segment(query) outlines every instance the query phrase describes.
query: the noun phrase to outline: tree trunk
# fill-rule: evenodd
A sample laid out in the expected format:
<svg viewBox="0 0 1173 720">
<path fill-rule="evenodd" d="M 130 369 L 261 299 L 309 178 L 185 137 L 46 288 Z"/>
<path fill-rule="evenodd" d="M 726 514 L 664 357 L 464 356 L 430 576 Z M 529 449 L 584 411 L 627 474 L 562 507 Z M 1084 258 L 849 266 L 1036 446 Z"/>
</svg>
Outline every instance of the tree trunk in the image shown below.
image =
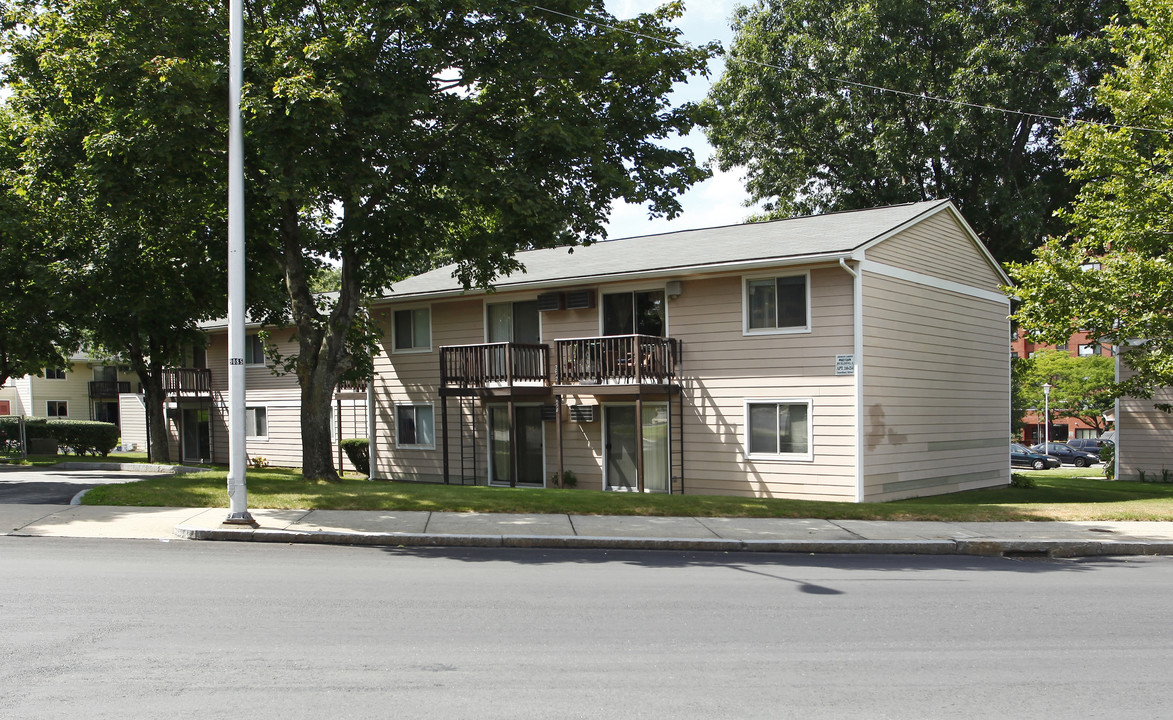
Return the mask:
<svg viewBox="0 0 1173 720">
<path fill-rule="evenodd" d="M 169 436 L 166 419 L 164 413 L 164 397 L 161 380 L 158 374 L 144 378 L 140 376 L 140 381 L 143 381 L 144 397 L 149 424 L 150 442 L 150 453 L 153 462 L 171 463 Z"/>
<path fill-rule="evenodd" d="M 319 368 L 319 371 L 311 373 L 302 381 L 300 410 L 302 443 L 303 475 L 304 479 L 323 480 L 334 482 L 339 481 L 340 477 L 334 465 L 332 448 L 331 415 L 333 392 L 336 381 L 331 382 L 328 377 L 329 373 Z"/>
</svg>

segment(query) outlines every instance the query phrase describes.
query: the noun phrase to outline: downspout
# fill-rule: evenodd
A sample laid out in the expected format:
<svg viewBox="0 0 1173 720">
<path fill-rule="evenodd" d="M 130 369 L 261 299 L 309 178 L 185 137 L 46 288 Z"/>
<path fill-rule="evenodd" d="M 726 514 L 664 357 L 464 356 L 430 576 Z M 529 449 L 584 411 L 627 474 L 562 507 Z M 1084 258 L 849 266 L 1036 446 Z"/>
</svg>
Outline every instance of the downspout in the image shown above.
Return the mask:
<svg viewBox="0 0 1173 720">
<path fill-rule="evenodd" d="M 859 503 L 864 502 L 864 465 L 863 444 L 864 429 L 863 422 L 864 416 L 863 399 L 864 401 L 862 366 L 863 342 L 863 294 L 862 271 L 849 266 L 846 258 L 841 257 L 838 262 L 841 268 L 853 278 L 853 367 L 855 411 L 855 473 L 855 502 Z M 853 258 L 857 265 L 861 265 L 862 258 Z"/>
</svg>

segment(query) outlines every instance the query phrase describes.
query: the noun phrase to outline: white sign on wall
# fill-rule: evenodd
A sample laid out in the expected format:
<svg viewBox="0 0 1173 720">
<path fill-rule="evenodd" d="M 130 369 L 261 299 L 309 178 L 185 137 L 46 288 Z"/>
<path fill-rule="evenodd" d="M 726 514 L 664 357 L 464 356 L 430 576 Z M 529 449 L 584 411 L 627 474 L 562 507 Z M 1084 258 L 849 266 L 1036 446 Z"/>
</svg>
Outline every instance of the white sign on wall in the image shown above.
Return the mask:
<svg viewBox="0 0 1173 720">
<path fill-rule="evenodd" d="M 836 355 L 835 366 L 836 364 L 836 375 L 853 375 L 855 366 L 853 353 L 844 355 Z"/>
</svg>

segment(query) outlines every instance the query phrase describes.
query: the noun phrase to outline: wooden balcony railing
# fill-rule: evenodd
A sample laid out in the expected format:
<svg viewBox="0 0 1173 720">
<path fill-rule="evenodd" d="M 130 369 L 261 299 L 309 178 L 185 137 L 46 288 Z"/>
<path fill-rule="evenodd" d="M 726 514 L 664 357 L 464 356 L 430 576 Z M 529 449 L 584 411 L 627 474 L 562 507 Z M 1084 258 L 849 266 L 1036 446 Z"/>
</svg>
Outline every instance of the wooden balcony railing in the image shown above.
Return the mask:
<svg viewBox="0 0 1173 720">
<path fill-rule="evenodd" d="M 176 369 L 163 370 L 162 385 L 164 393 L 169 395 L 211 394 L 212 384 L 211 369 L 180 368 Z"/>
<path fill-rule="evenodd" d="M 548 361 L 549 348 L 546 344 L 499 343 L 441 347 L 440 353 L 441 371 L 441 387 L 467 389 L 505 387 L 512 387 L 519 384 L 544 385 L 549 384 Z"/>
<path fill-rule="evenodd" d="M 114 397 L 123 393 L 131 393 L 130 389 L 131 383 L 127 381 L 89 381 L 89 398 Z"/>
<path fill-rule="evenodd" d="M 560 385 L 581 384 L 652 384 L 669 385 L 677 382 L 676 372 L 680 342 L 675 339 L 644 335 L 625 335 L 561 340 L 556 340 L 556 383 Z"/>
</svg>

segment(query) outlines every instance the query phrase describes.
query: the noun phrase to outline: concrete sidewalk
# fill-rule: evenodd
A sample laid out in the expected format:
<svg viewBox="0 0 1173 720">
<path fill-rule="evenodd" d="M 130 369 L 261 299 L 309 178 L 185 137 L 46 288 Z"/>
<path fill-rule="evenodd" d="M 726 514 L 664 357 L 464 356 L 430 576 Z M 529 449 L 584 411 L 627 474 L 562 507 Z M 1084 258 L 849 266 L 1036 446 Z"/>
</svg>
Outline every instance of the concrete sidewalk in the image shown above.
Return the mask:
<svg viewBox="0 0 1173 720">
<path fill-rule="evenodd" d="M 791 519 L 536 515 L 373 511 L 251 510 L 258 527 L 223 525 L 227 509 L 30 505 L 0 505 L 0 534 L 15 536 L 214 540 L 357 545 L 641 549 L 828 553 L 1035 555 L 1056 557 L 1173 554 L 1173 522 L 1037 522 L 961 523 Z"/>
</svg>

